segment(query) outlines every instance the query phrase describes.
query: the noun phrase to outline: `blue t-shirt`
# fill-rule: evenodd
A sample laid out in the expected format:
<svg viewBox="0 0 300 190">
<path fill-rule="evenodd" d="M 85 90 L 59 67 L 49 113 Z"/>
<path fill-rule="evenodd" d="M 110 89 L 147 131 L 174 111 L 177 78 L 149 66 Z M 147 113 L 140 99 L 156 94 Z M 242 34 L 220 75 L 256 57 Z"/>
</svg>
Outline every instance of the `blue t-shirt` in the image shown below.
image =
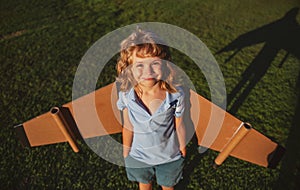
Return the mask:
<svg viewBox="0 0 300 190">
<path fill-rule="evenodd" d="M 152 165 L 162 164 L 177 160 L 181 157 L 177 134 L 176 135 L 175 121 L 174 117 L 182 117 L 184 110 L 184 94 L 182 89 L 178 88 L 176 93 L 170 93 L 166 91 L 166 97 L 158 109 L 151 115 L 138 100 L 133 88 L 127 92 L 119 92 L 119 98 L 117 102 L 118 109 L 122 110 L 127 107 L 130 121 L 133 127 L 133 131 L 134 133 L 132 145 L 129 155 L 139 161 Z"/>
</svg>

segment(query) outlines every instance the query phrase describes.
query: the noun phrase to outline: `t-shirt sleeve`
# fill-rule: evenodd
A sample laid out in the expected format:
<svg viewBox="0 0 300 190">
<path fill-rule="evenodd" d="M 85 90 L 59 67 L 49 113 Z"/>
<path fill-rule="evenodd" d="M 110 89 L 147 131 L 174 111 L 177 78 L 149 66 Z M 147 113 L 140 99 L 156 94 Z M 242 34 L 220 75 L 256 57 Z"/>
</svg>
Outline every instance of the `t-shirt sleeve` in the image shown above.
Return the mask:
<svg viewBox="0 0 300 190">
<path fill-rule="evenodd" d="M 119 99 L 118 97 L 117 105 L 118 109 L 122 111 L 123 109 L 127 107 L 127 102 L 125 92 L 121 92 L 120 90 L 119 95 Z"/>
<path fill-rule="evenodd" d="M 178 100 L 175 110 L 175 117 L 181 117 L 183 115 L 185 108 L 184 97 L 185 97 L 183 92 L 181 90 L 180 94 L 182 94 L 178 97 L 177 101 Z"/>
</svg>

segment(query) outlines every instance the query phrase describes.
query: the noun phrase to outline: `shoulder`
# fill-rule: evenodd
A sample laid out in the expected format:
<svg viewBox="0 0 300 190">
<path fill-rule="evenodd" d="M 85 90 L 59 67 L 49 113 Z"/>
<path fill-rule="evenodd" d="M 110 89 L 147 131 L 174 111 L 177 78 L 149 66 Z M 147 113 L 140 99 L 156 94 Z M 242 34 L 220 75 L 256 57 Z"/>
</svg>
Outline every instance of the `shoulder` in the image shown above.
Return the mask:
<svg viewBox="0 0 300 190">
<path fill-rule="evenodd" d="M 134 91 L 132 87 L 131 89 L 130 89 L 126 91 L 119 91 L 119 98 L 130 98 L 130 96 L 134 97 Z"/>
<path fill-rule="evenodd" d="M 183 98 L 185 96 L 184 89 L 182 86 L 177 86 L 176 88 L 177 92 L 173 93 L 174 95 L 175 96 L 179 98 L 179 97 Z"/>
<path fill-rule="evenodd" d="M 172 93 L 169 93 L 169 102 L 172 102 L 176 100 L 178 101 L 182 101 L 183 100 L 185 96 L 184 90 L 181 86 L 177 86 L 179 87 L 176 87 L 176 92 Z"/>
<path fill-rule="evenodd" d="M 131 92 L 131 90 L 127 91 L 119 91 L 118 95 L 118 99 L 117 104 L 119 110 L 123 110 L 126 106 L 127 107 L 130 102 L 129 100 L 134 98 L 134 93 Z"/>
</svg>

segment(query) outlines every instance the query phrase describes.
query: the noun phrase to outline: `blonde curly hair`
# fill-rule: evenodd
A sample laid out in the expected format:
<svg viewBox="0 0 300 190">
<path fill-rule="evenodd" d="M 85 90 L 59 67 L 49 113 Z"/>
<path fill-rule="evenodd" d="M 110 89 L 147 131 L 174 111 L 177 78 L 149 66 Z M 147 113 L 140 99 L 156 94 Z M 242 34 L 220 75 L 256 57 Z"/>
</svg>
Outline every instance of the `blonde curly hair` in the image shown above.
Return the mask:
<svg viewBox="0 0 300 190">
<path fill-rule="evenodd" d="M 177 92 L 175 87 L 176 83 L 173 76 L 175 76 L 175 71 L 171 64 L 170 65 L 171 57 L 169 47 L 162 44 L 165 44 L 155 33 L 137 28 L 137 30 L 131 34 L 131 35 L 121 42 L 121 47 L 120 56 L 117 62 L 116 68 L 118 76 L 116 81 L 120 83 L 120 90 L 126 92 L 133 86 L 138 94 L 142 94 L 142 92 L 139 88 L 133 76 L 130 68 L 133 63 L 133 54 L 135 53 L 136 56 L 141 58 L 154 57 L 158 57 L 163 60 L 163 78 L 159 82 L 160 87 L 165 90 L 171 93 Z"/>
</svg>

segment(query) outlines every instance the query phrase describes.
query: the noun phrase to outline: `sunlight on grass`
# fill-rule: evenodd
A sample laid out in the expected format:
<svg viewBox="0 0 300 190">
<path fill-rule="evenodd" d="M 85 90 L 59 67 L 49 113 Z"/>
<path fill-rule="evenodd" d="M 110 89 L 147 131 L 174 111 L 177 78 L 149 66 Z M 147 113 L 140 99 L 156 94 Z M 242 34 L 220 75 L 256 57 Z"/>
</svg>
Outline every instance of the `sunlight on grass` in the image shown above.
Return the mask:
<svg viewBox="0 0 300 190">
<path fill-rule="evenodd" d="M 181 27 L 193 33 L 205 43 L 215 56 L 223 73 L 228 95 L 242 79 L 242 74 L 254 61 L 263 47 L 263 43 L 245 47 L 226 63 L 226 61 L 234 52 L 215 53 L 240 36 L 282 18 L 289 10 L 299 5 L 298 1 L 250 1 L 246 3 L 237 1 L 154 1 L 150 3 L 143 1 L 128 2 L 119 0 L 114 2 L 97 0 L 91 1 L 18 1 L 1 2 L 0 14 L 1 18 L 0 38 L 1 60 L 1 110 L 0 115 L 1 120 L 0 137 L 2 143 L 0 150 L 2 156 L 0 174 L 1 188 L 7 189 L 133 189 L 138 187 L 127 180 L 124 168 L 113 165 L 96 156 L 85 144 L 81 144 L 82 152 L 74 154 L 67 144 L 62 144 L 26 149 L 22 148 L 12 130 L 13 126 L 48 111 L 52 107 L 71 101 L 73 78 L 81 58 L 91 45 L 108 32 L 129 24 L 148 21 L 163 22 Z M 287 160 L 292 160 L 298 153 L 291 153 L 296 147 L 292 142 L 299 138 L 299 122 L 295 120 L 296 106 L 299 101 L 299 59 L 294 55 L 289 55 L 281 68 L 278 67 L 284 58 L 286 51 L 280 50 L 266 72 L 251 90 L 234 114 L 239 118 L 252 124 L 254 128 L 281 144 L 289 147 Z M 186 189 L 270 189 L 284 185 L 286 189 L 295 188 L 295 179 L 299 172 L 299 166 L 289 178 L 279 177 L 291 168 L 287 162 L 273 170 L 260 167 L 231 157 L 218 170 L 213 170 L 211 164 L 217 153 L 209 150 L 203 157 L 199 156 L 192 142 L 189 146 L 189 158 L 186 163 L 191 166 L 184 184 Z M 193 62 L 178 52 L 173 55 L 174 60 L 188 75 L 199 93 L 208 98 L 210 93 L 205 79 Z M 114 64 L 117 58 L 113 58 L 103 71 L 96 87 L 100 87 L 115 80 Z M 290 131 L 297 131 L 292 136 Z M 120 138 L 119 134 L 114 138 Z M 160 189 L 156 185 L 154 189 Z M 300 17 L 298 12 L 298 23 Z"/>
</svg>

